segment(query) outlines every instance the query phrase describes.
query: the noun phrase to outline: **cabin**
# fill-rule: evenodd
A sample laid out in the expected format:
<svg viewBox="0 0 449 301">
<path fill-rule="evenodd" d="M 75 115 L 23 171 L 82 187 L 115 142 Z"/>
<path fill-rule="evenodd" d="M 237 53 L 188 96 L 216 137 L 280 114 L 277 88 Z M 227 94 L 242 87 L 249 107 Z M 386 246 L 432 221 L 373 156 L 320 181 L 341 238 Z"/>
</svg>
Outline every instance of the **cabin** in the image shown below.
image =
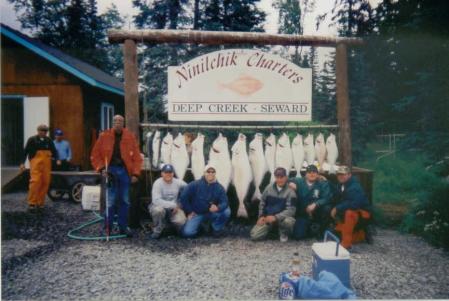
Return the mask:
<svg viewBox="0 0 449 301">
<path fill-rule="evenodd" d="M 36 128 L 38 124 L 45 123 L 49 125 L 50 129 L 49 135 L 53 138 L 53 132 L 57 127 L 63 130 L 66 138 L 71 143 L 73 155 L 72 163 L 86 170 L 90 168 L 90 151 L 99 132 L 111 127 L 114 114 L 124 114 L 124 92 L 123 83 L 116 78 L 91 65 L 43 43 L 1 23 L 1 101 L 2 121 L 1 126 L 2 152 L 1 161 L 3 173 L 8 167 L 13 168 L 19 166 L 23 153 L 23 148 L 29 136 L 36 134 Z"/>
</svg>

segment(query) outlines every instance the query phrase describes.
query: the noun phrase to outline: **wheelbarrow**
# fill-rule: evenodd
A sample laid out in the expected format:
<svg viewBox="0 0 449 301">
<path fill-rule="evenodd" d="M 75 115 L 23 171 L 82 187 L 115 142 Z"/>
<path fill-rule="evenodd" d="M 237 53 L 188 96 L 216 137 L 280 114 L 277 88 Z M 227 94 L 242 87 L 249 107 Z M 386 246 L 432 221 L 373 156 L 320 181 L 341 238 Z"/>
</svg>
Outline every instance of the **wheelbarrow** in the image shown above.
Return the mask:
<svg viewBox="0 0 449 301">
<path fill-rule="evenodd" d="M 51 200 L 55 201 L 61 199 L 67 194 L 70 200 L 77 203 L 81 203 L 82 199 L 82 190 L 85 185 L 99 185 L 101 182 L 101 174 L 94 171 L 52 171 L 51 174 L 52 178 L 49 190 L 47 194 Z"/>
</svg>

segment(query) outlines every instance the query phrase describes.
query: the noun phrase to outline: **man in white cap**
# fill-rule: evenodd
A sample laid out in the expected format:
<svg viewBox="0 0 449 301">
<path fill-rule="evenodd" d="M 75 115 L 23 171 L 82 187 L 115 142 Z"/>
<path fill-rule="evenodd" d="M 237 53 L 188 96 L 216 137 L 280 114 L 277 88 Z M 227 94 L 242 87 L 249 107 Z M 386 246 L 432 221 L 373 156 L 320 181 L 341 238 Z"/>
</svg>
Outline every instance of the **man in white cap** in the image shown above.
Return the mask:
<svg viewBox="0 0 449 301">
<path fill-rule="evenodd" d="M 231 214 L 226 193 L 222 185 L 216 179 L 216 168 L 210 164 L 204 168 L 204 176 L 200 179 L 189 183 L 183 191 L 181 195 L 181 200 L 182 208 L 187 216 L 187 221 L 182 230 L 183 237 L 193 237 L 198 234 L 200 226 L 203 221 L 211 221 L 212 233 L 216 237 L 224 235 L 224 228 Z"/>
<path fill-rule="evenodd" d="M 174 167 L 170 164 L 165 164 L 161 169 L 161 177 L 155 181 L 152 187 L 152 201 L 148 208 L 154 223 L 153 232 L 149 238 L 158 239 L 161 235 L 162 231 L 166 228 L 167 220 L 174 225 L 177 231 L 180 231 L 186 221 L 186 217 L 184 213 L 180 208 L 179 196 L 183 188 L 188 185 L 183 181 L 174 177 Z"/>
</svg>

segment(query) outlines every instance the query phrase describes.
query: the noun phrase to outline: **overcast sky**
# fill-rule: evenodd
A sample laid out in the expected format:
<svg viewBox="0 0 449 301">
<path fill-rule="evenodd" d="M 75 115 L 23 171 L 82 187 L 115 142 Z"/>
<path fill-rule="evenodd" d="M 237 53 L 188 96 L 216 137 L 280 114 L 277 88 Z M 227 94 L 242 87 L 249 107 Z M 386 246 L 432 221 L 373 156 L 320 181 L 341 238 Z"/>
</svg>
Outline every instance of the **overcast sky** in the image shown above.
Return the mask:
<svg viewBox="0 0 449 301">
<path fill-rule="evenodd" d="M 316 2 L 316 11 L 306 16 L 304 34 L 311 35 L 309 34 L 322 35 L 335 35 L 337 31 L 333 28 L 328 28 L 328 26 L 321 26 L 320 30 L 316 32 L 315 25 L 315 16 L 331 10 L 335 0 L 320 0 Z M 131 21 L 131 17 L 137 13 L 137 10 L 132 7 L 132 0 L 97 0 L 98 4 L 98 9 L 101 14 L 103 12 L 114 2 L 123 16 L 127 16 L 129 21 Z M 0 0 L 1 18 L 1 22 L 16 29 L 20 30 L 20 24 L 17 20 L 13 7 L 7 0 Z M 272 0 L 261 0 L 259 7 L 267 13 L 267 20 L 265 26 L 265 30 L 270 33 L 277 33 L 277 12 L 272 7 Z"/>
</svg>

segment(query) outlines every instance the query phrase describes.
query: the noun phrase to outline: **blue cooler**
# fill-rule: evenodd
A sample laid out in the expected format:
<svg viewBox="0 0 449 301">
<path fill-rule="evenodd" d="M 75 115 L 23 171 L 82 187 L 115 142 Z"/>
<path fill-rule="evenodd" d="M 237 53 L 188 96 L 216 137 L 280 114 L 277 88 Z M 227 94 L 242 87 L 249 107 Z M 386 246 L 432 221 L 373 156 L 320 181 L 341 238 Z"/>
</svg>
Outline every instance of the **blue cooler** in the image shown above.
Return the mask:
<svg viewBox="0 0 449 301">
<path fill-rule="evenodd" d="M 345 248 L 341 246 L 338 238 L 330 232 L 326 231 L 323 243 L 313 243 L 312 248 L 313 257 L 312 264 L 312 272 L 314 280 L 318 280 L 319 274 L 323 269 L 336 275 L 343 284 L 348 288 L 350 288 L 350 253 Z M 331 236 L 335 241 L 327 241 L 327 236 Z"/>
</svg>

